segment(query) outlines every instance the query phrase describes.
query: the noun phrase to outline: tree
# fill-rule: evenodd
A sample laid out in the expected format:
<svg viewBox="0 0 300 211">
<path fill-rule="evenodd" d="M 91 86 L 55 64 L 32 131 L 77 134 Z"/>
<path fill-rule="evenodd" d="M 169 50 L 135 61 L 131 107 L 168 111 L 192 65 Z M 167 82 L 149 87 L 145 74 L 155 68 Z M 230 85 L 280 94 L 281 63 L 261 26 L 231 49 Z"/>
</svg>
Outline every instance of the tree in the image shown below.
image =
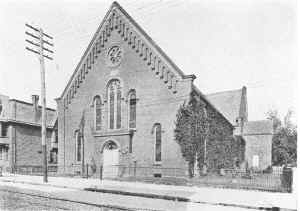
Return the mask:
<svg viewBox="0 0 300 211">
<path fill-rule="evenodd" d="M 296 163 L 297 157 L 297 129 L 296 125 L 293 124 L 291 120 L 293 113 L 291 110 L 288 111 L 283 120 L 283 121 L 278 117 L 278 113 L 276 110 L 272 110 L 267 113 L 268 117 L 266 118 L 273 121 L 273 127 L 274 133 L 272 141 L 272 161 L 273 165 L 282 165 L 290 163 Z"/>
<path fill-rule="evenodd" d="M 188 163 L 189 176 L 193 178 L 194 172 L 194 168 L 196 156 L 198 154 L 200 154 L 200 149 L 203 145 L 204 140 L 207 134 L 208 120 L 205 109 L 205 105 L 195 100 L 191 100 L 189 104 L 185 105 L 185 104 L 180 107 L 177 114 L 177 118 L 175 124 L 175 139 L 180 146 L 182 154 L 185 159 Z"/>
</svg>

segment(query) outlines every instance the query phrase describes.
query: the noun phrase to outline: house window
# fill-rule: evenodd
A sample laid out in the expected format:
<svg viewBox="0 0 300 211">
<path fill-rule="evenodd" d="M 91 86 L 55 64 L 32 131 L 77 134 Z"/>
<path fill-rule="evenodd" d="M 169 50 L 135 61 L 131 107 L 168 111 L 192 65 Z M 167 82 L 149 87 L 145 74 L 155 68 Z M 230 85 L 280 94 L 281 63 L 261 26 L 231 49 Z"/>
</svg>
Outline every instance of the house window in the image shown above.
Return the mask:
<svg viewBox="0 0 300 211">
<path fill-rule="evenodd" d="M 53 164 L 57 164 L 57 155 L 58 149 L 56 148 L 57 149 L 52 149 L 50 152 L 50 159 L 49 163 Z"/>
<path fill-rule="evenodd" d="M 4 123 L 2 123 L 2 125 L 0 133 L 1 133 L 0 136 L 5 137 L 7 137 L 8 125 Z"/>
<path fill-rule="evenodd" d="M 0 146 L 0 160 L 2 160 L 7 161 L 8 159 L 8 147 L 6 146 Z"/>
<path fill-rule="evenodd" d="M 5 147 L 5 152 L 4 156 L 5 154 L 4 159 L 6 161 L 8 161 L 8 147 Z"/>
<path fill-rule="evenodd" d="M 121 90 L 120 81 L 118 80 L 111 80 L 108 86 L 108 93 L 109 111 L 109 128 L 112 129 L 117 129 L 121 128 Z"/>
<path fill-rule="evenodd" d="M 157 123 L 157 125 L 156 123 L 154 127 L 155 143 L 155 162 L 161 162 L 162 160 L 162 143 L 161 132 L 162 134 L 161 129 L 161 124 Z"/>
<path fill-rule="evenodd" d="M 77 162 L 80 162 L 82 157 L 82 139 L 79 131 L 76 131 L 75 134 L 75 154 L 76 152 L 75 157 Z"/>
<path fill-rule="evenodd" d="M 101 100 L 99 96 L 96 96 L 94 100 L 94 109 L 95 125 L 95 129 L 97 130 L 101 130 L 101 121 L 102 117 L 101 112 Z"/>
<path fill-rule="evenodd" d="M 129 96 L 129 128 L 136 128 L 136 95 L 135 91 L 132 91 Z"/>
</svg>

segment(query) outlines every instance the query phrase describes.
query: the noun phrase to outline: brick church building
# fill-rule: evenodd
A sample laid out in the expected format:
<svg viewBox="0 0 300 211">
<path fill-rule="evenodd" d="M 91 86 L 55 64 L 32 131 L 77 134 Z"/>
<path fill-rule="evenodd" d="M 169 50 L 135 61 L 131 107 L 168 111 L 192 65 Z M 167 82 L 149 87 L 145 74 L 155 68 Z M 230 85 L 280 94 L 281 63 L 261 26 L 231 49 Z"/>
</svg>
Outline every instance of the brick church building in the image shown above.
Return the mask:
<svg viewBox="0 0 300 211">
<path fill-rule="evenodd" d="M 176 115 L 181 105 L 190 101 L 192 98 L 204 104 L 206 109 L 211 113 L 217 125 L 223 128 L 224 135 L 233 137 L 233 132 L 236 128 L 232 121 L 216 106 L 205 95 L 201 93 L 193 83 L 195 76 L 184 74 L 127 13 L 118 3 L 114 2 L 110 8 L 80 60 L 74 72 L 61 95 L 57 100 L 58 122 L 58 156 L 59 172 L 64 173 L 83 173 L 86 165 L 95 166 L 96 174 L 102 165 L 104 175 L 119 175 L 125 165 L 130 172 L 130 166 L 144 167 L 144 171 L 140 170 L 137 174 L 146 174 L 152 176 L 169 176 L 171 170 L 178 169 L 177 174 L 186 174 L 187 163 L 182 156 L 180 147 L 174 139 L 174 134 Z M 207 161 L 209 166 L 213 166 L 225 156 L 234 156 L 229 154 L 217 157 L 213 150 L 207 150 Z"/>
</svg>

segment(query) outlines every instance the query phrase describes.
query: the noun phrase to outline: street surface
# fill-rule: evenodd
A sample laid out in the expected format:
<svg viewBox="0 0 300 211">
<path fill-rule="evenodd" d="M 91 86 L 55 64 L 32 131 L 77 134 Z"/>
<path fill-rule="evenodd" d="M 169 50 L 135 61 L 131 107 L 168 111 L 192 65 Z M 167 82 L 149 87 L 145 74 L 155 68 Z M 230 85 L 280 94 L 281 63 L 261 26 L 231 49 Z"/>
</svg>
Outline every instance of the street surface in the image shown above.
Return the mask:
<svg viewBox="0 0 300 211">
<path fill-rule="evenodd" d="M 92 206 L 84 205 L 77 203 L 67 202 L 59 200 L 50 199 L 26 194 L 16 192 L 15 188 L 1 187 L 0 194 L 0 210 L 93 210 L 100 209 L 100 206 L 99 208 Z M 103 207 L 103 211 L 110 210 L 107 208 Z M 113 211 L 117 211 L 120 209 L 113 209 L 115 210 Z"/>
<path fill-rule="evenodd" d="M 204 204 L 183 202 L 176 202 L 168 200 L 146 198 L 103 193 L 90 192 L 78 190 L 62 188 L 49 187 L 33 185 L 9 183 L 5 182 L 0 182 L 0 210 L 95 210 L 106 211 L 137 210 L 141 211 L 146 210 L 193 211 L 244 211 L 249 210 L 243 208 Z"/>
</svg>

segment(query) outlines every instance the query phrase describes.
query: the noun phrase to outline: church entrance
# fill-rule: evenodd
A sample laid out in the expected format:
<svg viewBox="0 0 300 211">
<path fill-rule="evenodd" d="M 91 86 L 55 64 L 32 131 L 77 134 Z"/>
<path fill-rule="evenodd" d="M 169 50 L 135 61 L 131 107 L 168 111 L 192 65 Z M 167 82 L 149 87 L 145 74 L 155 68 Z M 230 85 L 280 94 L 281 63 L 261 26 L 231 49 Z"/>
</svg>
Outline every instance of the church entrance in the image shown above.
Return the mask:
<svg viewBox="0 0 300 211">
<path fill-rule="evenodd" d="M 105 145 L 103 149 L 103 177 L 109 178 L 113 178 L 118 176 L 119 162 L 119 149 L 116 143 L 112 141 L 108 141 Z"/>
</svg>

